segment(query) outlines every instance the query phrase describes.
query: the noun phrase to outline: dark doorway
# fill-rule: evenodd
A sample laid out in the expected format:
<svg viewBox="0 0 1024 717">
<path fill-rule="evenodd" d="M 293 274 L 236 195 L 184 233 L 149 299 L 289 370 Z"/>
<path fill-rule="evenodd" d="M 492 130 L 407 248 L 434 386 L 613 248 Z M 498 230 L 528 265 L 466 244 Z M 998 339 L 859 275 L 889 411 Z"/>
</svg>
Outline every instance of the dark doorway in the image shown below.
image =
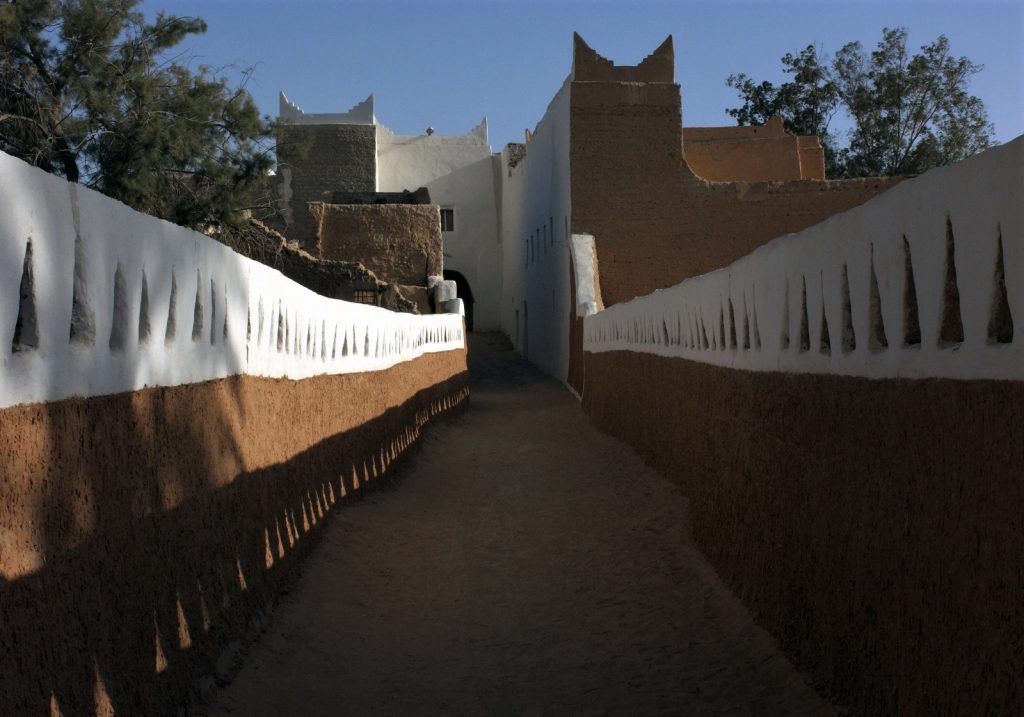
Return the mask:
<svg viewBox="0 0 1024 717">
<path fill-rule="evenodd" d="M 469 283 L 461 273 L 451 270 L 443 270 L 443 276 L 445 280 L 451 280 L 456 282 L 457 290 L 457 296 L 463 300 L 465 314 L 466 326 L 468 331 L 473 331 L 473 308 L 474 304 L 473 295 Z"/>
</svg>

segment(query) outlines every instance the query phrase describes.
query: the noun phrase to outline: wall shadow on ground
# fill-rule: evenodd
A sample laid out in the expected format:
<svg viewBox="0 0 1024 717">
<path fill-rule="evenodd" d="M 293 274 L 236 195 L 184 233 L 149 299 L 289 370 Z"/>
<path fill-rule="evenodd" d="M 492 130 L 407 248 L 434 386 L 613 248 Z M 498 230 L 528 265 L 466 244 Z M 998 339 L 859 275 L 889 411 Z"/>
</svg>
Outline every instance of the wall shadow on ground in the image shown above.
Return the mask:
<svg viewBox="0 0 1024 717">
<path fill-rule="evenodd" d="M 6 409 L 0 426 L 0 463 L 5 475 L 5 512 L 24 511 L 29 527 L 20 534 L 8 523 L 1 537 L 0 621 L 0 713 L 82 715 L 177 714 L 183 704 L 206 693 L 237 668 L 246 641 L 261 632 L 278 594 L 290 583 L 330 510 L 391 473 L 432 419 L 464 407 L 469 394 L 464 352 L 445 352 L 370 374 L 319 377 L 300 382 L 242 377 L 193 385 Z M 18 463 L 17 438 L 27 443 L 35 462 Z M 348 427 L 332 431 L 343 413 Z"/>
<path fill-rule="evenodd" d="M 1024 384 L 1003 381 L 873 380 L 851 377 L 740 371 L 639 352 L 586 353 L 585 407 L 597 427 L 627 442 L 650 464 L 680 485 L 690 501 L 694 538 L 726 582 L 824 694 L 859 715 L 926 714 L 1024 714 L 1024 441 Z"/>
</svg>

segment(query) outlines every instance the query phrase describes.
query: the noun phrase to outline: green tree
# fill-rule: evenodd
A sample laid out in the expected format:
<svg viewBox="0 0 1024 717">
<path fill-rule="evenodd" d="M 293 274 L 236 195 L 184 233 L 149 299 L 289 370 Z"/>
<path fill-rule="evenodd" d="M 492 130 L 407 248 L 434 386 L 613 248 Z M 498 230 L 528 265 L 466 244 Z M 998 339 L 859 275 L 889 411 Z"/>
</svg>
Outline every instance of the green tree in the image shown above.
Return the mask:
<svg viewBox="0 0 1024 717">
<path fill-rule="evenodd" d="M 781 58 L 784 73 L 792 75 L 791 80 L 776 86 L 769 81 L 756 82 L 744 73 L 732 74 L 726 79 L 727 85 L 737 90 L 744 103 L 741 107 L 725 110 L 740 125 L 763 124 L 773 117 L 781 117 L 786 130 L 795 134 L 820 136 L 825 153 L 826 164 L 831 174 L 837 172 L 835 140 L 828 128 L 839 107 L 839 88 L 830 69 L 815 46 L 809 45 L 797 55 L 788 53 Z"/>
<path fill-rule="evenodd" d="M 188 36 L 206 31 L 202 20 L 161 14 L 148 23 L 137 9 L 140 0 L 19 0 L 0 8 L 0 148 L 41 168 L 106 193 L 142 211 L 191 227 L 238 223 L 245 210 L 262 203 L 266 172 L 272 164 L 272 125 L 262 117 L 244 87 L 231 88 L 226 79 L 204 65 L 192 70 L 187 55 L 175 49 Z"/>
<path fill-rule="evenodd" d="M 765 82 L 759 85 L 742 74 L 728 77 L 727 84 L 737 90 L 744 105 L 726 111 L 741 124 L 764 122 L 772 114 L 781 114 L 792 132 L 821 135 L 826 153 L 826 169 L 829 177 L 913 174 L 958 161 L 991 145 L 994 131 L 982 101 L 968 92 L 969 79 L 983 68 L 964 57 L 952 57 L 945 35 L 922 47 L 919 54 L 909 54 L 906 28 L 884 29 L 878 47 L 868 56 L 858 42 L 846 44 L 827 65 L 811 47 L 796 58 L 789 54 L 782 58 L 785 71 L 794 75 L 792 80 L 777 87 Z M 828 122 L 839 108 L 853 121 L 843 146 L 829 132 Z"/>
</svg>

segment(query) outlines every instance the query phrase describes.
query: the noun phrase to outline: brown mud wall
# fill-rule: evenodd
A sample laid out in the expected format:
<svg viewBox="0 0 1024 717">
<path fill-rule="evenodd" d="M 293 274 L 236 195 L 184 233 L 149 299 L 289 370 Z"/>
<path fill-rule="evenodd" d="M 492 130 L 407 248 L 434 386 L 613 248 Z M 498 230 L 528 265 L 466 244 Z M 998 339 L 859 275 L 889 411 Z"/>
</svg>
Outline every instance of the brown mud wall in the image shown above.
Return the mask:
<svg viewBox="0 0 1024 717">
<path fill-rule="evenodd" d="M 1024 406 L 1024 384 L 994 381 L 890 380 L 736 371 L 683 360 L 628 352 L 587 353 L 584 406 L 597 426 L 634 447 L 645 460 L 680 485 L 689 500 L 695 539 L 727 583 L 824 694 L 858 715 L 952 715 L 1024 714 Z"/>
<path fill-rule="evenodd" d="M 630 83 L 577 80 L 571 86 L 570 122 L 572 232 L 594 234 L 600 268 L 600 287 L 606 307 L 730 264 L 775 237 L 802 229 L 862 203 L 900 180 L 895 178 L 838 181 L 708 182 L 693 174 L 683 158 L 683 134 L 679 86 L 671 82 Z"/>
<path fill-rule="evenodd" d="M 791 135 L 785 131 L 780 117 L 774 117 L 764 125 L 735 127 L 683 127 L 683 152 L 687 165 L 697 176 L 710 181 L 768 181 L 814 179 L 825 180 L 824 153 L 818 137 Z"/>
<path fill-rule="evenodd" d="M 257 220 L 251 220 L 247 225 L 225 228 L 215 238 L 244 256 L 272 267 L 299 284 L 329 298 L 354 301 L 356 291 L 371 291 L 376 293 L 378 305 L 393 311 L 409 313 L 430 313 L 429 308 L 421 311 L 420 303 L 411 298 L 418 287 L 401 287 L 381 281 L 360 263 L 316 258 L 286 241 L 284 236 Z"/>
<path fill-rule="evenodd" d="M 316 202 L 309 205 L 310 223 L 310 242 L 307 249 L 314 255 L 330 260 L 359 261 L 383 280 L 402 285 L 425 286 L 427 276 L 442 274 L 443 262 L 439 207 L 434 205 L 390 204 L 332 204 Z"/>
<path fill-rule="evenodd" d="M 280 177 L 284 185 L 281 189 L 288 202 L 292 222 L 284 233 L 290 239 L 306 242 L 308 233 L 307 202 L 326 200 L 334 191 L 373 192 L 376 188 L 376 127 L 372 125 L 301 125 L 282 123 L 278 127 L 277 150 Z"/>
<path fill-rule="evenodd" d="M 385 477 L 433 418 L 464 406 L 468 394 L 465 351 L 427 354 L 384 371 L 292 381 L 245 377 L 110 396 L 14 407 L 0 413 L 0 715 L 176 715 L 189 700 L 206 696 L 237 668 L 246 643 L 262 630 L 276 598 L 296 577 L 298 566 L 332 507 Z"/>
</svg>

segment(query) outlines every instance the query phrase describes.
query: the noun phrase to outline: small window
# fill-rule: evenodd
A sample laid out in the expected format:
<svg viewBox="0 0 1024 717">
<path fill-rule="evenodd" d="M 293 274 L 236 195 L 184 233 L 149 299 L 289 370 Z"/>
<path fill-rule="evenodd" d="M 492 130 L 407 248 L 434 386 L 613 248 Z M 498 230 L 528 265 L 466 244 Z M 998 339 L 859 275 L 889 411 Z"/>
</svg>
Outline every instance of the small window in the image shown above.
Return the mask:
<svg viewBox="0 0 1024 717">
<path fill-rule="evenodd" d="M 353 302 L 363 304 L 376 305 L 377 301 L 377 294 L 376 290 L 370 289 L 357 289 L 353 291 Z"/>
<path fill-rule="evenodd" d="M 454 231 L 454 208 L 441 208 L 440 213 L 441 230 L 444 232 L 450 232 Z"/>
</svg>

